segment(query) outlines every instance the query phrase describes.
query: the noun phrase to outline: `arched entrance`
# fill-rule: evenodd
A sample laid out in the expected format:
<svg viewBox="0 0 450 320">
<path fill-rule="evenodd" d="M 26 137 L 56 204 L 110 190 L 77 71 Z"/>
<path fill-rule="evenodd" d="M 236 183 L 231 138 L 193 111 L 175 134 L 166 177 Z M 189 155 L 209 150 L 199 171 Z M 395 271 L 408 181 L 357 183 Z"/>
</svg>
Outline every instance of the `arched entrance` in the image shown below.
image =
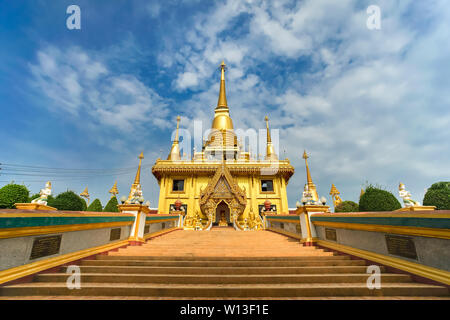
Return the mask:
<svg viewBox="0 0 450 320">
<path fill-rule="evenodd" d="M 243 221 L 242 216 L 246 206 L 246 196 L 245 191 L 241 189 L 231 175 L 227 167 L 222 163 L 218 168 L 215 174 L 210 181 L 205 190 L 201 190 L 199 202 L 202 213 L 208 217 L 208 224 L 205 229 L 209 228 L 213 225 L 220 222 L 221 212 L 223 209 L 227 223 L 231 224 L 237 229 L 242 229 L 238 221 Z"/>
<path fill-rule="evenodd" d="M 213 226 L 232 226 L 232 222 L 230 216 L 230 210 L 228 205 L 225 201 L 221 201 L 217 206 L 216 208 L 216 212 L 215 216 L 216 218 L 213 224 Z"/>
</svg>

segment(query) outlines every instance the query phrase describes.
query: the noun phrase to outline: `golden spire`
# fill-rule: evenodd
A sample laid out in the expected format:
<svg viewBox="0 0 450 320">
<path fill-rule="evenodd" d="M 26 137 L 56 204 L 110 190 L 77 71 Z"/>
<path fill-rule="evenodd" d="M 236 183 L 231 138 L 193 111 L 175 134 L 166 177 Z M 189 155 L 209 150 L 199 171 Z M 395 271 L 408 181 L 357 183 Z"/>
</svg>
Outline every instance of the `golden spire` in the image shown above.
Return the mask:
<svg viewBox="0 0 450 320">
<path fill-rule="evenodd" d="M 363 188 L 361 188 L 360 197 L 361 199 L 361 197 L 365 192 Z"/>
<path fill-rule="evenodd" d="M 221 76 L 219 96 L 217 106 L 215 109 L 215 116 L 212 125 L 212 129 L 221 130 L 233 130 L 233 124 L 229 114 L 229 109 L 227 103 L 225 87 L 225 74 L 226 66 L 223 60 L 220 66 L 221 72 Z"/>
<path fill-rule="evenodd" d="M 140 184 L 140 179 L 141 167 L 142 159 L 144 159 L 144 156 L 142 151 L 141 154 L 139 156 L 139 163 L 136 175 L 133 183 L 131 187 L 129 195 L 127 201 L 128 201 L 134 196 L 134 192 L 138 189 L 140 190 L 141 189 Z"/>
<path fill-rule="evenodd" d="M 219 97 L 217 107 L 227 107 L 227 103 L 225 85 L 225 73 L 226 65 L 223 60 L 220 66 L 221 72 L 221 79 L 220 86 Z"/>
<path fill-rule="evenodd" d="M 176 135 L 174 140 L 172 146 L 170 153 L 167 159 L 168 160 L 181 160 L 181 157 L 179 145 L 179 128 L 180 116 L 177 116 L 177 120 Z"/>
<path fill-rule="evenodd" d="M 141 152 L 141 154 L 139 156 L 139 162 L 138 169 L 136 174 L 135 179 L 133 184 L 135 185 L 140 184 L 140 180 L 141 164 L 142 160 L 144 157 L 143 152 Z"/>
<path fill-rule="evenodd" d="M 266 125 L 267 133 L 267 140 L 266 155 L 266 159 L 271 160 L 278 160 L 277 156 L 274 149 L 271 138 L 270 133 L 269 125 L 268 120 L 268 116 L 265 116 Z"/>
<path fill-rule="evenodd" d="M 313 183 L 310 172 L 307 160 L 309 157 L 305 149 L 302 158 L 305 159 L 306 170 L 307 176 L 307 182 L 309 190 L 310 191 L 312 192 L 313 199 L 314 201 L 318 201 L 319 199 L 315 184 Z"/>
<path fill-rule="evenodd" d="M 112 194 L 111 198 L 113 198 L 119 193 L 117 187 L 117 182 L 116 180 L 113 186 L 109 191 L 110 194 Z"/>
</svg>

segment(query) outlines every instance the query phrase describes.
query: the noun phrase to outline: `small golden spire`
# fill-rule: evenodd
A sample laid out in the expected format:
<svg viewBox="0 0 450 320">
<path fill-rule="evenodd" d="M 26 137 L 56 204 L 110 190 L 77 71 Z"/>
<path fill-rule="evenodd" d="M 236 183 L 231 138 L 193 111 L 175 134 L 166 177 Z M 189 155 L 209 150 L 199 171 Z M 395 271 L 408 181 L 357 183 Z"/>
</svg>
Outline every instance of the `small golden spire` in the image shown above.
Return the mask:
<svg viewBox="0 0 450 320">
<path fill-rule="evenodd" d="M 135 177 L 134 184 L 140 184 L 140 180 L 141 164 L 143 158 L 144 160 L 144 156 L 142 151 L 141 154 L 139 156 L 139 163 L 137 172 Z"/>
<path fill-rule="evenodd" d="M 307 181 L 308 185 L 313 184 L 309 169 L 309 168 L 307 160 L 309 157 L 307 153 L 306 154 L 306 150 L 305 149 L 302 157 L 304 159 L 305 159 L 306 170 L 307 174 Z"/>
<path fill-rule="evenodd" d="M 143 152 L 141 152 L 141 153 L 138 158 L 139 158 L 139 163 L 135 178 L 133 183 L 130 189 L 130 192 L 127 201 L 129 201 L 133 196 L 134 198 L 134 192 L 141 189 L 140 182 L 141 165 L 142 161 L 144 158 Z"/>
<path fill-rule="evenodd" d="M 168 160 L 181 160 L 181 156 L 179 146 L 179 130 L 180 116 L 177 116 L 177 122 L 176 133 L 175 138 L 172 145 L 170 153 L 167 159 Z"/>
<path fill-rule="evenodd" d="M 363 188 L 361 188 L 360 197 L 361 199 L 361 197 L 365 192 Z"/>
<path fill-rule="evenodd" d="M 266 159 L 271 160 L 278 160 L 278 158 L 275 152 L 273 144 L 271 139 L 269 126 L 268 119 L 269 121 L 268 116 L 265 116 L 266 125 L 267 133 L 267 140 L 266 155 Z"/>
<path fill-rule="evenodd" d="M 307 184 L 310 192 L 311 190 L 313 198 L 314 201 L 318 201 L 319 199 L 315 184 L 313 183 L 310 172 L 307 160 L 309 157 L 305 149 L 302 158 L 305 159 L 306 172 L 307 176 Z"/>
<path fill-rule="evenodd" d="M 112 194 L 111 198 L 117 197 L 115 196 L 118 194 L 119 194 L 117 186 L 117 182 L 116 180 L 113 186 L 109 191 L 110 194 Z"/>
</svg>

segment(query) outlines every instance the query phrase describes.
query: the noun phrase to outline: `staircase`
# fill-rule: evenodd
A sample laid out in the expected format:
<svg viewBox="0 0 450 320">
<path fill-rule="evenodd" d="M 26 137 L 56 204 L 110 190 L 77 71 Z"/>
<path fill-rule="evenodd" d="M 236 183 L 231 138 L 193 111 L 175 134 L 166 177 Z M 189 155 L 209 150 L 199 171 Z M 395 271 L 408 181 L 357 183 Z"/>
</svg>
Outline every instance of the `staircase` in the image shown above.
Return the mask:
<svg viewBox="0 0 450 320">
<path fill-rule="evenodd" d="M 368 290 L 366 283 L 368 277 L 365 260 L 352 260 L 349 256 L 339 255 L 312 247 L 304 247 L 296 240 L 268 231 L 256 231 L 240 232 L 230 228 L 214 228 L 210 231 L 187 231 L 179 230 L 153 239 L 141 246 L 132 246 L 104 255 L 97 255 L 95 259 L 84 260 L 80 263 L 81 273 L 81 289 L 67 289 L 66 282 L 68 276 L 65 272 L 68 267 L 62 267 L 59 273 L 46 273 L 35 275 L 33 282 L 0 287 L 0 299 L 56 299 L 60 298 L 91 299 L 226 299 L 316 299 L 332 297 L 350 299 L 381 298 L 404 299 L 448 299 L 448 288 L 412 282 L 410 275 L 386 273 L 382 266 L 381 289 Z"/>
</svg>

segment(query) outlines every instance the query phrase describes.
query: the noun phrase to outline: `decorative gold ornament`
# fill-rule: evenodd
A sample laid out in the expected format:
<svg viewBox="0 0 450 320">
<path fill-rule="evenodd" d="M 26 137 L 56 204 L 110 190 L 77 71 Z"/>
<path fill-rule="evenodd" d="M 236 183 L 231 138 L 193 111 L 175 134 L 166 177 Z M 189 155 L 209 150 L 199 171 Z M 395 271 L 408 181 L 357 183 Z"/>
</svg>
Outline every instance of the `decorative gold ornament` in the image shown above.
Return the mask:
<svg viewBox="0 0 450 320">
<path fill-rule="evenodd" d="M 118 195 L 119 193 L 117 186 L 117 182 L 116 180 L 113 186 L 109 191 L 110 194 L 112 194 L 111 197 L 112 198 L 116 197 L 117 193 Z"/>
</svg>

